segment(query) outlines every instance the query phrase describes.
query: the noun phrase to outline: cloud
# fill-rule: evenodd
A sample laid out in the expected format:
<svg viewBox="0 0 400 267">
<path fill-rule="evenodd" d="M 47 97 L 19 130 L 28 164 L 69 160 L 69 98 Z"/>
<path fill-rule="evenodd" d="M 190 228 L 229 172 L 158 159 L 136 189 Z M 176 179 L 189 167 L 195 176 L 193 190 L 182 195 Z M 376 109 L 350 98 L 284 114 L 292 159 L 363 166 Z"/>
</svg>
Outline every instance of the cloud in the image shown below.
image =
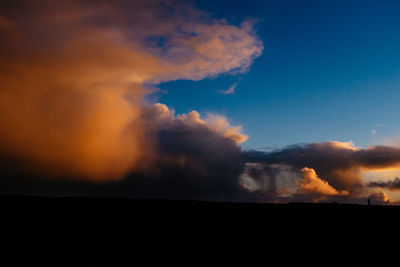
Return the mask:
<svg viewBox="0 0 400 267">
<path fill-rule="evenodd" d="M 325 181 L 318 177 L 314 169 L 305 167 L 301 170 L 303 174 L 303 179 L 297 181 L 298 193 L 305 194 L 313 194 L 326 196 L 339 195 L 347 195 L 350 194 L 346 191 L 342 191 L 340 192 L 331 186 L 329 184 L 327 181 Z"/>
<path fill-rule="evenodd" d="M 246 166 L 244 174 L 241 178 L 241 182 L 249 191 L 260 192 L 266 192 L 270 195 L 275 193 L 275 199 L 281 199 L 278 193 L 285 188 L 289 188 L 291 192 L 289 197 L 285 197 L 283 201 L 297 201 L 316 200 L 363 203 L 371 192 L 371 187 L 381 186 L 390 188 L 390 183 L 386 184 L 373 182 L 369 185 L 364 183 L 363 176 L 368 171 L 386 170 L 388 168 L 396 168 L 400 163 L 400 148 L 388 146 L 372 146 L 368 148 L 357 147 L 351 142 L 344 142 L 330 141 L 332 142 L 315 143 L 289 146 L 283 149 L 266 152 L 258 151 L 246 151 Z M 299 174 L 303 168 L 304 178 Z M 322 176 L 317 177 L 316 173 Z M 309 169 L 304 169 L 305 165 Z"/>
<path fill-rule="evenodd" d="M 153 152 L 141 157 L 141 167 L 132 169 L 123 180 L 108 181 L 104 183 L 91 183 L 66 179 L 39 180 L 27 177 L 20 179 L 1 179 L 0 184 L 1 192 L 16 192 L 28 194 L 83 195 L 116 196 L 121 197 L 189 199 L 235 201 L 268 202 L 314 201 L 367 204 L 367 198 L 373 199 L 373 204 L 383 204 L 388 202 L 388 196 L 381 192 L 372 190 L 364 185 L 362 180 L 354 184 L 349 184 L 349 190 L 339 189 L 330 183 L 335 177 L 319 176 L 313 168 L 307 167 L 298 168 L 287 163 L 267 163 L 259 158 L 271 153 L 258 152 L 259 159 L 253 160 L 257 153 L 253 152 L 250 158 L 248 152 L 242 151 L 235 138 L 226 138 L 223 131 L 217 131 L 195 111 L 185 114 L 175 115 L 173 110 L 162 104 L 144 106 L 138 120 L 147 130 L 146 135 L 152 142 L 148 148 Z M 344 144 L 331 143 L 327 146 L 337 153 L 343 150 L 350 150 L 354 153 L 362 149 Z M 320 157 L 317 153 L 314 157 Z M 306 154 L 303 150 L 301 154 Z"/>
<path fill-rule="evenodd" d="M 374 135 L 376 135 L 377 132 L 374 128 L 372 131 L 371 129 L 371 134 Z"/>
<path fill-rule="evenodd" d="M 368 197 L 373 205 L 374 204 L 383 204 L 390 203 L 391 201 L 390 199 L 385 192 L 386 191 L 380 190 L 382 191 L 375 192 L 369 195 Z"/>
<path fill-rule="evenodd" d="M 0 187 L 3 193 L 66 194 L 204 199 L 210 200 L 289 201 L 312 198 L 316 193 L 331 199 L 361 199 L 365 194 L 360 171 L 395 166 L 400 163 L 400 149 L 387 146 L 376 146 L 365 149 L 356 147 L 352 142 L 327 142 L 293 146 L 267 153 L 258 151 L 243 152 L 239 144 L 248 140 L 240 126 L 233 126 L 226 117 L 216 114 L 207 114 L 204 118 L 196 111 L 176 115 L 174 110 L 160 103 L 152 105 L 144 100 L 149 88 L 163 82 L 181 79 L 199 80 L 224 73 L 235 74 L 246 72 L 263 50 L 263 44 L 256 35 L 250 21 L 245 21 L 240 25 L 232 25 L 223 19 L 215 19 L 182 1 L 165 0 L 135 1 L 38 1 L 0 2 L 0 116 L 0 151 Z M 385 196 L 381 193 L 375 197 L 385 202 Z M 300 169 L 307 170 L 302 179 Z"/>
<path fill-rule="evenodd" d="M 243 134 L 242 132 L 242 128 L 240 126 L 236 126 L 232 127 L 225 117 L 217 114 L 208 114 L 206 120 L 205 120 L 209 128 L 218 133 L 222 136 L 233 140 L 237 143 L 241 143 L 245 142 L 248 138 L 248 136 Z"/>
<path fill-rule="evenodd" d="M 135 196 L 148 197 L 164 197 L 206 199 L 228 199 L 239 193 L 240 187 L 238 180 L 244 168 L 244 158 L 240 148 L 237 144 L 239 133 L 226 135 L 226 129 L 220 131 L 213 123 L 202 119 L 197 112 L 193 111 L 189 113 L 175 116 L 172 111 L 162 104 L 144 107 L 141 119 L 144 123 L 149 123 L 149 133 L 153 135 L 151 139 L 156 143 L 157 153 L 154 154 L 148 169 L 132 171 L 127 180 Z M 232 130 L 236 128 L 229 125 L 224 125 Z"/>
<path fill-rule="evenodd" d="M 153 136 L 154 122 L 146 121 L 143 114 L 147 112 L 144 97 L 148 91 L 143 85 L 181 79 L 199 80 L 225 73 L 235 74 L 247 71 L 253 60 L 261 54 L 263 47 L 253 30 L 251 22 L 245 21 L 239 26 L 231 25 L 223 19 L 215 19 L 181 1 L 67 1 L 57 2 L 40 0 L 34 1 L 2 2 L 0 8 L 0 81 L 2 88 L 0 95 L 0 124 L 7 126 L 0 128 L 0 159 L 5 163 L 0 166 L 1 173 L 53 177 L 71 177 L 99 182 L 119 180 L 134 170 L 142 169 L 151 164 L 159 150 Z M 194 111 L 177 119 L 189 125 L 203 122 L 228 141 L 243 142 L 247 137 L 240 133 L 240 128 L 232 128 L 223 117 L 207 123 Z M 168 124 L 169 120 L 176 121 L 162 106 L 158 106 L 156 122 Z"/>
<path fill-rule="evenodd" d="M 400 164 L 400 149 L 395 147 L 383 146 L 374 146 L 367 148 L 358 148 L 350 143 L 334 142 L 326 142 L 322 143 L 314 143 L 303 145 L 298 145 L 290 146 L 281 150 L 272 151 L 267 153 L 263 152 L 248 152 L 248 161 L 256 163 L 263 164 L 264 168 L 270 168 L 270 166 L 285 166 L 296 171 L 306 166 L 312 168 L 326 180 L 330 185 L 339 190 L 351 190 L 357 188 L 357 184 L 362 183 L 362 171 L 366 170 L 381 169 L 396 166 Z"/>
<path fill-rule="evenodd" d="M 368 185 L 370 187 L 375 187 L 386 188 L 390 190 L 400 190 L 400 180 L 397 176 L 395 179 L 387 181 L 377 181 L 369 182 Z"/>
<path fill-rule="evenodd" d="M 218 90 L 219 93 L 227 95 L 230 94 L 234 94 L 235 92 L 235 90 L 237 86 L 238 82 L 237 82 L 232 85 L 226 90 Z"/>
<path fill-rule="evenodd" d="M 54 195 L 94 195 L 118 197 L 151 198 L 162 198 L 237 201 L 242 199 L 246 194 L 239 182 L 239 178 L 244 169 L 245 163 L 241 149 L 237 144 L 236 138 L 224 137 L 224 131 L 217 131 L 199 116 L 197 112 L 191 112 L 187 114 L 177 115 L 165 105 L 159 104 L 144 106 L 138 119 L 146 130 L 146 134 L 152 142 L 151 146 L 144 147 L 154 152 L 141 157 L 141 167 L 132 169 L 123 180 L 108 181 L 104 183 L 90 183 L 83 181 L 72 181 L 68 179 L 36 180 L 31 177 L 19 179 L 0 179 L 0 192 L 15 192 L 27 194 Z M 256 199 L 249 196 L 248 199 Z"/>
<path fill-rule="evenodd" d="M 4 16 L 1 16 L 0 14 L 0 29 L 6 30 L 11 28 L 15 25 L 13 23 Z"/>
<path fill-rule="evenodd" d="M 241 143 L 247 140 L 248 136 L 244 135 L 240 126 L 231 126 L 226 117 L 216 114 L 207 114 L 207 118 L 202 119 L 197 111 L 192 111 L 186 114 L 182 114 L 175 116 L 174 110 L 170 110 L 167 106 L 161 103 L 157 103 L 153 105 L 144 107 L 140 119 L 143 124 L 147 125 L 147 129 L 151 131 L 162 129 L 174 129 L 180 125 L 184 125 L 191 128 L 196 129 L 206 128 L 216 134 L 223 138 L 229 139 L 236 143 Z"/>
</svg>

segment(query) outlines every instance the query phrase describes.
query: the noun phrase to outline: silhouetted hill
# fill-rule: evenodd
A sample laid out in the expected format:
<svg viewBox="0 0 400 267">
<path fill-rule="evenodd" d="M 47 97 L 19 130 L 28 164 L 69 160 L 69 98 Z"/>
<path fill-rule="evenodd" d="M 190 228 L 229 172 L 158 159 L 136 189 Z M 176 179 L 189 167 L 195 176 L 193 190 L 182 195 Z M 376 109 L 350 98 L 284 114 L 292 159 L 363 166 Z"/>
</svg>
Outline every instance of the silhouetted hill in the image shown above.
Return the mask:
<svg viewBox="0 0 400 267">
<path fill-rule="evenodd" d="M 399 236 L 397 215 L 400 211 L 400 206 L 371 206 L 340 204 L 307 204 L 301 203 L 279 204 L 223 203 L 175 200 L 143 200 L 96 198 L 78 198 L 10 196 L 0 196 L 0 224 L 4 233 L 0 237 L 4 246 L 2 259 L 15 264 L 37 261 L 54 265 L 75 265 L 82 264 L 90 266 L 106 265 L 111 266 L 125 264 L 143 266 L 155 265 L 190 266 L 196 265 L 209 266 L 230 266 L 239 264 L 245 266 L 279 266 L 272 262 L 278 261 L 280 266 L 297 266 L 302 264 L 321 266 L 363 266 L 378 263 L 381 267 L 391 263 L 398 248 Z M 139 260 L 146 260 L 145 264 L 139 264 Z"/>
</svg>

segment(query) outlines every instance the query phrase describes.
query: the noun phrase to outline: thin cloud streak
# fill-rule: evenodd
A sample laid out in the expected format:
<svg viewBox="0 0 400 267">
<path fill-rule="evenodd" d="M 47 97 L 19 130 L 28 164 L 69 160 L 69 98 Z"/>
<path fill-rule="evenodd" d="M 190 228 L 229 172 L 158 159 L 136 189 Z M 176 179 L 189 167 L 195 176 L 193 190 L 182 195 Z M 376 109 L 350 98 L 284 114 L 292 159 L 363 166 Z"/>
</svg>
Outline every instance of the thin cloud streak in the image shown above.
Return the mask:
<svg viewBox="0 0 400 267">
<path fill-rule="evenodd" d="M 226 90 L 218 90 L 219 93 L 227 95 L 232 94 L 236 93 L 235 92 L 235 90 L 238 84 L 238 82 L 237 82 L 232 85 Z"/>
</svg>

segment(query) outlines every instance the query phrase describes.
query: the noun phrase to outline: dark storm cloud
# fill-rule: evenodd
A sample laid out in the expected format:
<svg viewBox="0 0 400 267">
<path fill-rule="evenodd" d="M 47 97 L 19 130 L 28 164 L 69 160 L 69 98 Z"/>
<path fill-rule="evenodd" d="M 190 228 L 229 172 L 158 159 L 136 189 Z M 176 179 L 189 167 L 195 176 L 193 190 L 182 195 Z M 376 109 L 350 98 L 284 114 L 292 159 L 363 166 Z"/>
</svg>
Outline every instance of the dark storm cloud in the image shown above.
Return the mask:
<svg viewBox="0 0 400 267">
<path fill-rule="evenodd" d="M 154 198 L 198 199 L 207 200 L 241 200 L 241 195 L 247 192 L 240 187 L 239 179 L 245 165 L 244 156 L 236 141 L 244 136 L 239 132 L 235 132 L 236 127 L 220 129 L 213 125 L 214 121 L 208 122 L 200 118 L 199 114 L 194 111 L 190 113 L 176 116 L 165 105 L 157 104 L 151 106 L 144 107 L 141 116 L 137 119 L 146 127 L 148 136 L 153 142 L 153 146 L 148 148 L 156 153 L 147 154 L 149 158 L 143 158 L 143 165 L 127 174 L 125 179 L 112 182 L 98 183 L 94 184 L 81 181 L 74 181 L 70 179 L 43 179 L 21 175 L 12 179 L 2 179 L 3 185 L 0 190 L 4 193 L 14 192 L 27 194 L 54 195 L 97 195 L 117 197 Z M 226 131 L 230 137 L 226 137 Z"/>
<path fill-rule="evenodd" d="M 139 195 L 146 197 L 213 199 L 224 199 L 231 198 L 240 191 L 239 178 L 244 168 L 244 158 L 240 148 L 235 142 L 241 134 L 237 132 L 235 137 L 229 138 L 225 137 L 225 132 L 232 134 L 231 129 L 226 129 L 222 132 L 215 128 L 208 122 L 202 120 L 197 112 L 193 112 L 175 117 L 167 107 L 161 104 L 145 108 L 141 118 L 147 125 L 156 143 L 157 151 L 150 166 L 142 172 L 134 172 L 127 177 L 127 181 L 135 192 L 134 195 Z"/>
<path fill-rule="evenodd" d="M 386 188 L 390 190 L 400 190 L 400 178 L 396 177 L 395 179 L 387 181 L 378 181 L 370 182 L 368 183 L 368 187 L 373 187 Z"/>
<path fill-rule="evenodd" d="M 263 152 L 247 152 L 247 161 L 260 164 L 268 171 L 273 168 L 279 168 L 279 166 L 289 168 L 294 172 L 298 172 L 305 167 L 313 168 L 320 177 L 327 181 L 330 185 L 339 190 L 356 190 L 358 184 L 362 183 L 361 170 L 376 169 L 400 165 L 400 148 L 385 146 L 374 146 L 366 149 L 356 148 L 351 143 L 331 142 L 317 143 L 291 146 L 280 150 L 267 153 Z M 276 179 L 276 175 L 274 175 L 272 179 Z"/>
<path fill-rule="evenodd" d="M 330 160 L 332 165 L 335 159 L 342 158 L 344 154 L 362 158 L 357 160 L 348 160 L 352 162 L 370 162 L 374 152 L 379 150 L 379 158 L 389 158 L 390 165 L 395 161 L 380 149 L 371 148 L 369 152 L 358 156 L 353 146 L 340 143 L 325 143 L 296 146 L 268 153 L 260 152 L 243 152 L 233 139 L 224 137 L 223 133 L 219 133 L 198 116 L 196 112 L 175 116 L 172 111 L 162 104 L 145 107 L 140 119 L 150 130 L 157 152 L 151 155 L 151 165 L 145 164 L 142 169 L 135 169 L 122 180 L 95 184 L 83 181 L 75 181 L 70 179 L 42 180 L 32 177 L 24 177 L 17 179 L 2 180 L 1 190 L 6 193 L 15 190 L 24 193 L 34 194 L 110 196 L 115 197 L 189 199 L 231 201 L 274 202 L 286 202 L 311 201 L 367 204 L 367 198 L 372 199 L 374 204 L 384 204 L 390 201 L 384 191 L 369 190 L 361 182 L 361 177 L 357 177 L 357 182 L 351 185 L 349 191 L 333 186 L 335 176 L 331 177 L 319 175 L 316 169 L 322 170 L 318 158 L 322 154 L 324 160 Z M 293 190 L 282 189 L 281 185 L 286 176 L 282 172 L 293 174 L 287 181 L 297 187 Z M 369 187 L 395 187 L 396 178 L 393 183 L 370 183 Z M 353 166 L 339 161 L 340 164 L 331 167 L 327 173 L 335 173 L 331 170 Z M 315 168 L 302 168 L 303 177 L 296 167 L 309 164 Z M 249 179 L 253 179 L 257 185 L 245 184 L 244 174 Z M 381 161 L 373 166 L 388 166 Z M 295 154 L 305 161 L 294 158 L 291 153 Z M 283 158 L 284 151 L 292 157 Z M 364 163 L 356 166 L 370 166 Z M 367 154 L 369 159 L 365 160 Z"/>
</svg>

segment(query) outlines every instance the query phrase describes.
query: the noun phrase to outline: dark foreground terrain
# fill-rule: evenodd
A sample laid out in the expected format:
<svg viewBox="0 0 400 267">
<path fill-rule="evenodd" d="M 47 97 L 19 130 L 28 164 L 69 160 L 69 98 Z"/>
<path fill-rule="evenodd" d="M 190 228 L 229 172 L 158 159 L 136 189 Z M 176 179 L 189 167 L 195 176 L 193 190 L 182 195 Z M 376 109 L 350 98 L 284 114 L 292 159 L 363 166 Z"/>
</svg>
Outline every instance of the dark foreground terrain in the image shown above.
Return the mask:
<svg viewBox="0 0 400 267">
<path fill-rule="evenodd" d="M 94 198 L 51 198 L 2 196 L 0 200 L 0 222 L 2 233 L 0 239 L 3 246 L 1 261 L 17 265 L 37 262 L 54 266 L 64 265 L 105 266 L 127 265 L 134 266 L 192 266 L 196 265 L 207 266 L 359 266 L 400 266 L 400 223 L 397 218 L 400 213 L 400 206 L 372 206 L 329 204 L 258 204 L 236 203 L 215 203 L 188 201 L 108 199 Z"/>
</svg>

